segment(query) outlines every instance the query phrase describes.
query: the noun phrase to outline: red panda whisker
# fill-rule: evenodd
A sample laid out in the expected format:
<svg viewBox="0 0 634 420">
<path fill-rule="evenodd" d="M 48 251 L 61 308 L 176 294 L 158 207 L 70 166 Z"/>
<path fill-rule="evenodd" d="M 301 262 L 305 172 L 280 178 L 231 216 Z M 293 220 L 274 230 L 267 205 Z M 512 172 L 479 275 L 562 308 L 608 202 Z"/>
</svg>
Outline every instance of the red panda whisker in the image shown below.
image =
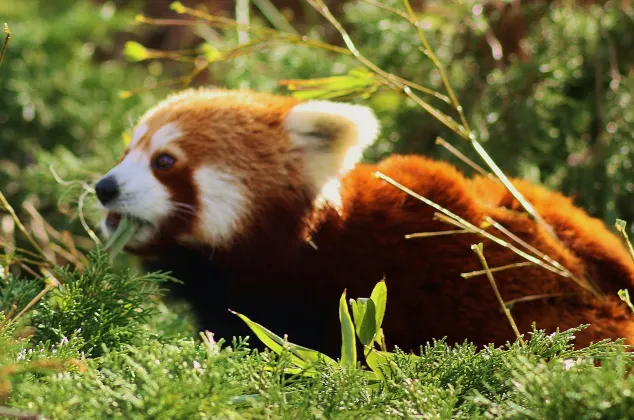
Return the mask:
<svg viewBox="0 0 634 420">
<path fill-rule="evenodd" d="M 194 211 L 195 209 L 196 208 L 192 205 L 184 203 L 178 202 L 171 202 L 171 204 L 178 207 L 179 208 L 186 209 Z"/>
<path fill-rule="evenodd" d="M 173 210 L 175 215 L 188 216 L 195 216 L 196 214 L 195 212 L 188 209 L 181 209 L 177 208 Z"/>
</svg>

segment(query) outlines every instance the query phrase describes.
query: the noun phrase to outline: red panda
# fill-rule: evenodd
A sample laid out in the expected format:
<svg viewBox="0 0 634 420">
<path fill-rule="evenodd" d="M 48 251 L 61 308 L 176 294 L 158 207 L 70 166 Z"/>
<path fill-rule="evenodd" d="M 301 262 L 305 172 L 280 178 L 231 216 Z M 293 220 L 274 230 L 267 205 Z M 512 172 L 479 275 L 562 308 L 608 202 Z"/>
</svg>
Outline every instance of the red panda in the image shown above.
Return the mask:
<svg viewBox="0 0 634 420">
<path fill-rule="evenodd" d="M 106 212 L 103 228 L 107 236 L 116 229 L 122 214 L 144 222 L 125 250 L 140 257 L 147 270 L 166 270 L 183 282 L 173 292 L 191 303 L 201 326 L 224 338 L 250 335 L 246 325 L 227 309 L 239 311 L 279 334 L 288 334 L 289 341 L 335 355 L 341 350 L 337 301 L 346 288 L 350 297 L 368 296 L 376 283 L 385 277 L 388 288 L 388 304 L 383 326 L 389 346 L 413 351 L 432 339 L 446 338 L 451 343 L 470 341 L 480 345 L 511 342 L 516 338 L 485 276 L 464 279 L 460 274 L 483 269 L 470 245 L 481 242 L 490 268 L 525 261 L 508 249 L 472 233 L 405 239 L 406 234 L 454 229 L 434 218 L 434 209 L 373 175 L 377 170 L 480 227 L 488 215 L 516 235 L 567 268 L 574 276 L 592 278 L 606 295 L 598 298 L 560 275 L 533 264 L 495 272 L 496 282 L 505 301 L 518 300 L 511 312 L 522 334 L 530 332 L 532 323 L 550 332 L 590 324 L 575 340 L 578 347 L 606 338 L 625 338 L 634 345 L 634 317 L 616 295 L 617 290 L 634 286 L 634 265 L 620 241 L 604 224 L 573 205 L 568 197 L 516 179 L 514 184 L 558 234 L 559 242 L 529 218 L 500 183 L 482 176 L 469 180 L 449 164 L 418 156 L 392 156 L 377 164 L 357 164 L 363 150 L 379 134 L 379 124 L 369 107 L 324 101 L 300 101 L 286 97 L 248 91 L 201 89 L 188 90 L 164 100 L 142 117 L 119 163 L 96 184 L 96 193 Z M 502 235 L 489 226 L 491 234 Z"/>
</svg>

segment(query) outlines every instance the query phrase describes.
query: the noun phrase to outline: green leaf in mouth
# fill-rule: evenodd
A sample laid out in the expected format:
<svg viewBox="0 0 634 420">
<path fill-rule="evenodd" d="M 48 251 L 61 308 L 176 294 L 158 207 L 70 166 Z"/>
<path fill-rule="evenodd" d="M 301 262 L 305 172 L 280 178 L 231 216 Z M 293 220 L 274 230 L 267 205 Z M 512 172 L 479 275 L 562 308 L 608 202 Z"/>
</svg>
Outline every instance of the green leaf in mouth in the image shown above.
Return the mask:
<svg viewBox="0 0 634 420">
<path fill-rule="evenodd" d="M 122 214 L 120 222 L 117 227 L 117 228 L 107 243 L 105 247 L 111 254 L 113 256 L 117 255 L 132 238 L 140 228 L 142 224 L 139 220 Z"/>
</svg>

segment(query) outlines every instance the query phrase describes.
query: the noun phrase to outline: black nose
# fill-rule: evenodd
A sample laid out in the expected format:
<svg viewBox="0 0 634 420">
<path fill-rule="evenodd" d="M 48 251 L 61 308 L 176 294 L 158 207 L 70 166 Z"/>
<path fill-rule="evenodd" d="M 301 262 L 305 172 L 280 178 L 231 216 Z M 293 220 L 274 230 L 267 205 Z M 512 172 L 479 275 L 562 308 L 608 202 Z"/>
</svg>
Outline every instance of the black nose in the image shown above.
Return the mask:
<svg viewBox="0 0 634 420">
<path fill-rule="evenodd" d="M 115 199 L 119 194 L 119 187 L 116 181 L 113 176 L 109 176 L 101 179 L 95 186 L 95 191 L 97 196 L 101 203 L 105 205 Z"/>
</svg>

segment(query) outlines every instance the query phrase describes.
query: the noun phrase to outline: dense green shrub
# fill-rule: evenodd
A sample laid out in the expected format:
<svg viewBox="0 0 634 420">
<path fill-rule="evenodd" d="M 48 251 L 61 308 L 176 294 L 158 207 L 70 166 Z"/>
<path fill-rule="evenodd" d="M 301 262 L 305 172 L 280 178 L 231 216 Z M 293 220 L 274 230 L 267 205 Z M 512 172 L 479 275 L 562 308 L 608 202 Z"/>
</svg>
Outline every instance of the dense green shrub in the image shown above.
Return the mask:
<svg viewBox="0 0 634 420">
<path fill-rule="evenodd" d="M 507 174 L 542 183 L 576 197 L 578 203 L 611 225 L 617 218 L 634 219 L 632 162 L 634 158 L 632 95 L 634 52 L 634 23 L 632 11 L 615 3 L 582 7 L 553 2 L 535 5 L 523 4 L 520 10 L 529 23 L 526 36 L 521 42 L 529 57 L 523 60 L 512 54 L 496 64 L 484 42 L 484 33 L 492 23 L 485 18 L 479 0 L 463 0 L 458 2 L 429 2 L 422 19 L 429 41 L 444 65 L 471 124 L 479 134 L 488 152 Z M 438 71 L 418 48 L 420 44 L 414 29 L 400 17 L 363 2 L 351 2 L 345 5 L 341 20 L 352 35 L 359 50 L 383 69 L 438 91 L 443 91 Z M 285 45 L 258 52 L 235 61 L 212 65 L 212 73 L 216 79 L 232 87 L 249 86 L 256 89 L 284 91 L 275 81 L 286 78 L 311 78 L 342 74 L 360 65 L 349 58 L 317 50 Z M 468 173 L 469 169 L 434 142 L 439 135 L 476 160 L 477 156 L 469 145 L 416 105 L 393 93 L 383 92 L 370 97 L 369 102 L 378 112 L 383 124 L 382 137 L 367 154 L 368 159 L 375 160 L 391 153 L 421 153 L 455 161 Z M 229 31 L 223 39 L 213 41 L 216 47 L 236 46 L 235 32 Z M 385 0 L 384 4 L 403 11 L 401 0 Z M 322 27 L 308 32 L 313 37 L 324 32 Z M 447 107 L 437 101 L 434 105 L 447 112 Z"/>
<path fill-rule="evenodd" d="M 79 224 L 71 224 L 72 218 L 57 212 L 58 200 L 62 199 L 66 206 L 76 210 L 76 201 L 81 190 L 56 183 L 48 169 L 51 164 L 62 177 L 92 181 L 113 162 L 121 150 L 122 134 L 141 110 L 152 103 L 150 95 L 141 95 L 124 101 L 119 96 L 119 90 L 153 85 L 156 78 L 143 69 L 120 62 L 115 34 L 132 26 L 133 11 L 118 10 L 113 2 L 96 5 L 86 1 L 9 0 L 0 2 L 0 20 L 8 22 L 13 33 L 0 73 L 0 189 L 22 215 L 21 204 L 28 196 L 54 227 L 61 229 L 72 228 L 79 231 Z"/>
</svg>

